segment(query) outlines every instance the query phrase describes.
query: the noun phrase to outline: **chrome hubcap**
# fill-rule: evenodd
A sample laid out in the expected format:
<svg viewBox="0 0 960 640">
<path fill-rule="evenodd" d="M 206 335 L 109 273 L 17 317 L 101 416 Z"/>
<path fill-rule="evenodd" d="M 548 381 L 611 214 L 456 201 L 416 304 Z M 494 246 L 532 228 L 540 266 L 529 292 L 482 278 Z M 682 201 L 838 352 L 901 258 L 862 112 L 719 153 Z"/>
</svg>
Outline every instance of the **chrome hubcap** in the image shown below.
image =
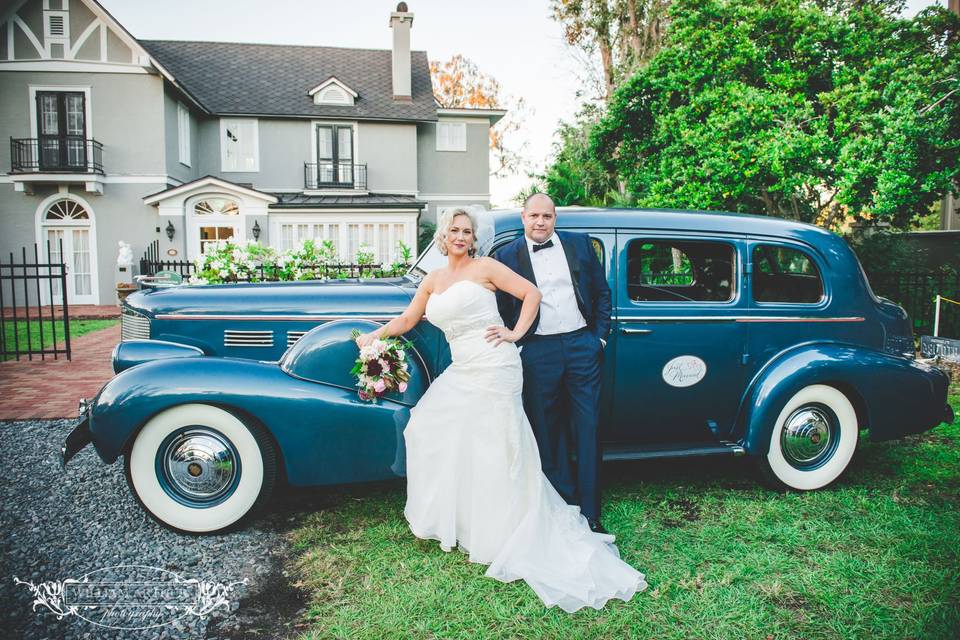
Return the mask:
<svg viewBox="0 0 960 640">
<path fill-rule="evenodd" d="M 835 436 L 835 421 L 829 413 L 818 407 L 808 406 L 797 409 L 787 419 L 781 434 L 781 449 L 784 457 L 788 463 L 797 468 L 808 468 L 816 466 L 827 459 L 832 455 Z"/>
<path fill-rule="evenodd" d="M 183 432 L 172 439 L 162 454 L 162 461 L 166 477 L 174 490 L 182 495 L 193 499 L 206 500 L 216 499 L 231 487 L 236 476 L 237 466 L 232 449 L 224 438 L 218 434 L 202 428 L 195 428 Z"/>
</svg>

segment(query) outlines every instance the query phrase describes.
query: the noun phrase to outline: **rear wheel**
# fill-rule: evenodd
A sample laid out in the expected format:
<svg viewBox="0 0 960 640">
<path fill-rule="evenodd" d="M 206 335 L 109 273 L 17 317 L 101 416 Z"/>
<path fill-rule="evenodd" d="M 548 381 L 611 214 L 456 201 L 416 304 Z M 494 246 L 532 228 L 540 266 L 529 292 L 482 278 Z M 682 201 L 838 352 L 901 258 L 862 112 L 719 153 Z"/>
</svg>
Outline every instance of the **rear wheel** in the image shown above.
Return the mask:
<svg viewBox="0 0 960 640">
<path fill-rule="evenodd" d="M 127 482 L 134 496 L 150 515 L 169 528 L 190 533 L 215 533 L 236 526 L 259 509 L 270 497 L 277 478 L 277 456 L 270 437 L 261 426 L 252 422 L 245 422 L 226 410 L 207 404 L 185 404 L 168 409 L 149 420 L 137 435 L 125 460 Z"/>
<path fill-rule="evenodd" d="M 779 489 L 810 490 L 822 488 L 836 480 L 847 468 L 858 443 L 859 426 L 855 409 L 844 393 L 831 386 L 818 384 L 808 386 L 797 392 L 783 407 L 772 430 L 768 454 L 760 459 L 760 469 L 767 482 Z"/>
</svg>

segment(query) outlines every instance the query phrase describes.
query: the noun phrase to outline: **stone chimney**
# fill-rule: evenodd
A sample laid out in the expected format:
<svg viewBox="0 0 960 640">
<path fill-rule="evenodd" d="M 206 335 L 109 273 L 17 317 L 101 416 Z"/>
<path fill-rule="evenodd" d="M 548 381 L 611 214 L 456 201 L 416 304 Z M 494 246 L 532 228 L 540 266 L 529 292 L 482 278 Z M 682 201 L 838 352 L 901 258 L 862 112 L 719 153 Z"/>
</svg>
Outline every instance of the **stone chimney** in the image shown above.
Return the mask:
<svg viewBox="0 0 960 640">
<path fill-rule="evenodd" d="M 411 83 L 411 56 L 410 35 L 414 14 L 409 11 L 406 2 L 401 1 L 398 5 L 396 11 L 391 13 L 390 20 L 393 41 L 392 50 L 392 81 L 394 100 L 407 101 L 412 100 Z"/>
</svg>

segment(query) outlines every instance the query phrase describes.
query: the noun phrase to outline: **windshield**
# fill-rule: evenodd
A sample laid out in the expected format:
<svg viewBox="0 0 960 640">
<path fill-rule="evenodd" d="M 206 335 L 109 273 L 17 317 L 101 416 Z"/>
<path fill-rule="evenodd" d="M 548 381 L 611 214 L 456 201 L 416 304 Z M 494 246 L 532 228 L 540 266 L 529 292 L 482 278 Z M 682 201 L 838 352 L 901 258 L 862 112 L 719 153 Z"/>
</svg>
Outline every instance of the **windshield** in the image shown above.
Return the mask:
<svg viewBox="0 0 960 640">
<path fill-rule="evenodd" d="M 408 272 L 410 276 L 421 279 L 434 270 L 446 264 L 446 257 L 442 255 L 437 247 L 435 242 L 431 242 Z"/>
</svg>

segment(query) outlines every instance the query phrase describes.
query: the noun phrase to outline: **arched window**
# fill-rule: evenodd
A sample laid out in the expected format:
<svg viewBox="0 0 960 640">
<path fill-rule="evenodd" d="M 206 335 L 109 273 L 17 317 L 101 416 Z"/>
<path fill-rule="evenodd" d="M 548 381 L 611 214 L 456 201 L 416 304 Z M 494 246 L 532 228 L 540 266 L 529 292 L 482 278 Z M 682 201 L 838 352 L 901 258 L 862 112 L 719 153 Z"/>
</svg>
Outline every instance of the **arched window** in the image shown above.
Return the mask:
<svg viewBox="0 0 960 640">
<path fill-rule="evenodd" d="M 89 222 L 90 218 L 88 211 L 78 202 L 68 199 L 62 199 L 56 201 L 49 206 L 44 217 L 44 222 L 49 223 L 53 222 L 60 223 L 78 221 L 85 221 Z"/>
<path fill-rule="evenodd" d="M 197 215 L 239 215 L 239 207 L 236 201 L 225 198 L 218 198 L 214 197 L 205 199 L 197 202 L 194 206 L 194 213 Z"/>
</svg>

